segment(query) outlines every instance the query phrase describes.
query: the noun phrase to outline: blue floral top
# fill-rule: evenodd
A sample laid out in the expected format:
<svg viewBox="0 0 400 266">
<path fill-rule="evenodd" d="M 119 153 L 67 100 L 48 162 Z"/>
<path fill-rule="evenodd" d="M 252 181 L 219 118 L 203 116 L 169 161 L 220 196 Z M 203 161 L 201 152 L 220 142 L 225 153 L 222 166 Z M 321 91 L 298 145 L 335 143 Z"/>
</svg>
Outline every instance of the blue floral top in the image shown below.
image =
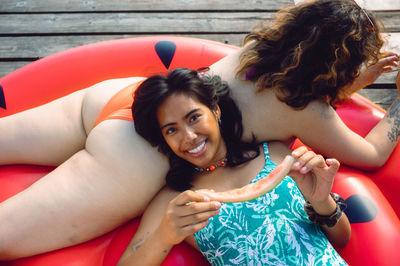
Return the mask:
<svg viewBox="0 0 400 266">
<path fill-rule="evenodd" d="M 220 213 L 216 216 L 211 218 L 209 224 L 194 235 L 198 246 L 205 257 L 212 265 L 346 265 L 346 263 L 335 250 L 319 227 L 309 221 L 308 217 L 303 208 L 305 201 L 295 182 L 287 175 L 281 183 L 273 190 L 265 195 L 250 201 L 237 203 L 226 203 L 222 205 Z M 264 142 L 264 151 L 266 163 L 263 169 L 251 183 L 265 177 L 276 165 L 269 157 L 268 146 Z"/>
</svg>

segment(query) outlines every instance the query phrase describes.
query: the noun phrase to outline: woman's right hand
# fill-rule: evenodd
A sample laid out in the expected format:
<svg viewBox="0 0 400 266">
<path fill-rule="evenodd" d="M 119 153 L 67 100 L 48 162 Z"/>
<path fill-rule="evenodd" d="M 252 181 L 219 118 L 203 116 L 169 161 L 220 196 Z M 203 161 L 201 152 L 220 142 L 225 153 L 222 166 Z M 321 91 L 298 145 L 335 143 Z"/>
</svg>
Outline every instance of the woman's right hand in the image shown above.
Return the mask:
<svg viewBox="0 0 400 266">
<path fill-rule="evenodd" d="M 384 57 L 380 58 L 375 64 L 368 66 L 363 65 L 361 68 L 360 75 L 358 78 L 360 81 L 362 85 L 361 87 L 363 88 L 375 82 L 375 81 L 382 73 L 389 72 L 391 71 L 393 67 L 397 67 L 399 60 L 398 54 L 397 54 L 393 52 L 387 52 Z"/>
<path fill-rule="evenodd" d="M 169 202 L 167 209 L 159 227 L 159 234 L 166 243 L 173 245 L 180 243 L 188 236 L 202 229 L 208 224 L 209 218 L 219 214 L 221 203 L 215 201 L 211 201 L 208 197 L 199 193 L 189 190 L 188 190 L 181 193 Z"/>
</svg>

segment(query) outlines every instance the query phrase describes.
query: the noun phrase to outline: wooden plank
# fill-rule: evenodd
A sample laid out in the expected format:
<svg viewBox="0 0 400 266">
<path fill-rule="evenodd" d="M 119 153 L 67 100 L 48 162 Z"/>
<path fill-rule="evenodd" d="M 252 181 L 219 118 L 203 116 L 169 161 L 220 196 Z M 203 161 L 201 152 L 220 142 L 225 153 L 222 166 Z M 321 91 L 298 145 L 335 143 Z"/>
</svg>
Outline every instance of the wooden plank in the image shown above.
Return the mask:
<svg viewBox="0 0 400 266">
<path fill-rule="evenodd" d="M 104 34 L 111 33 L 129 34 L 138 33 L 147 33 L 151 32 L 158 33 L 192 33 L 190 32 L 205 33 L 215 32 L 236 33 L 247 32 L 250 28 L 264 20 L 271 20 L 274 14 L 266 12 L 242 13 L 223 13 L 196 12 L 192 13 L 105 13 L 83 14 L 79 13 L 67 14 L 12 14 L 0 15 L 0 35 L 33 34 L 37 35 L 54 34 L 100 33 Z"/>
<path fill-rule="evenodd" d="M 212 12 L 164 13 L 160 12 L 150 13 L 128 13 L 92 13 L 84 14 L 80 13 L 44 14 L 4 14 L 0 15 L 0 35 L 19 35 L 34 34 L 38 35 L 53 34 L 112 33 L 128 34 L 153 32 L 158 33 L 169 33 L 173 32 L 180 33 L 196 32 L 200 33 L 221 32 L 230 33 L 247 32 L 252 27 L 261 22 L 267 22 L 274 18 L 274 13 L 266 12 L 238 12 L 228 13 Z M 385 26 L 386 31 L 391 32 L 400 32 L 400 19 L 399 12 L 385 12 L 378 15 L 382 20 Z"/>
<path fill-rule="evenodd" d="M 388 109 L 394 100 L 398 95 L 398 93 L 396 89 L 387 89 L 383 88 L 381 89 L 363 89 L 358 93 L 360 94 L 367 98 L 376 104 L 382 107 L 383 109 L 388 110 Z"/>
<path fill-rule="evenodd" d="M 400 1 L 398 0 L 383 0 L 385 1 L 379 0 L 357 0 L 360 6 L 368 10 L 400 10 Z"/>
<path fill-rule="evenodd" d="M 0 61 L 0 77 L 2 77 L 29 63 L 32 61 L 24 61 L 12 62 L 8 62 Z"/>
<path fill-rule="evenodd" d="M 168 11 L 199 10 L 228 11 L 234 10 L 251 11 L 276 10 L 293 5 L 293 0 L 222 0 L 140 0 L 120 0 L 116 1 L 104 0 L 93 0 L 89 1 L 75 0 L 64 0 L 60 1 L 48 0 L 26 0 L 22 1 L 10 0 L 0 0 L 0 12 L 8 13 L 27 12 L 88 12 L 111 11 Z"/>
<path fill-rule="evenodd" d="M 147 34 L 142 35 L 94 35 L 90 36 L 86 35 L 80 36 L 47 36 L 15 37 L 0 37 L 0 60 L 5 59 L 32 58 L 31 59 L 44 57 L 45 56 L 74 47 L 87 44 L 108 40 L 144 36 L 154 36 L 155 34 Z M 206 39 L 230 44 L 238 46 L 241 46 L 243 40 L 246 34 L 170 34 L 168 35 L 190 37 Z"/>
<path fill-rule="evenodd" d="M 400 11 L 388 11 L 386 12 L 374 12 L 379 20 L 383 23 L 385 32 L 400 32 Z"/>
</svg>

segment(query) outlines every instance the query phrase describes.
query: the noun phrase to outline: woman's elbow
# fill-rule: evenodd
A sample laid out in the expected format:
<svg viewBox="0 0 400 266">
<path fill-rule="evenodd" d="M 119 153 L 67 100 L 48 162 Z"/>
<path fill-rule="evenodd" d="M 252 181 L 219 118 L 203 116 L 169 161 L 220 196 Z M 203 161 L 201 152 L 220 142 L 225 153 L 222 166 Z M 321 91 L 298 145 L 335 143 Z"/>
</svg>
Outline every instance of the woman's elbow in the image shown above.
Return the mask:
<svg viewBox="0 0 400 266">
<path fill-rule="evenodd" d="M 344 234 L 343 237 L 340 238 L 335 241 L 335 246 L 337 247 L 341 247 L 341 248 L 346 246 L 349 242 L 351 238 L 351 230 L 347 233 L 349 234 Z"/>
<path fill-rule="evenodd" d="M 388 159 L 388 157 L 382 156 L 377 156 L 377 157 L 357 163 L 354 165 L 352 166 L 355 166 L 363 170 L 368 171 L 374 171 L 378 170 L 384 166 Z"/>
</svg>

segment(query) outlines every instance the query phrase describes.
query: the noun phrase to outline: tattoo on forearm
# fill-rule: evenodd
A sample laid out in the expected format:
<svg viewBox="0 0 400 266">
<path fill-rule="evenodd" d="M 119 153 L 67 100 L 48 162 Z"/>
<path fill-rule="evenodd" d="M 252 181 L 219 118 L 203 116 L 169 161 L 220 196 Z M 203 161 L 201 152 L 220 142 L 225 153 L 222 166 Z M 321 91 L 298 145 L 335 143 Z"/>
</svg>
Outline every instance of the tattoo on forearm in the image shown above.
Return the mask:
<svg viewBox="0 0 400 266">
<path fill-rule="evenodd" d="M 388 122 L 391 126 L 390 130 L 388 131 L 387 135 L 390 141 L 395 142 L 397 142 L 399 138 L 400 134 L 400 98 L 397 98 L 392 104 L 389 110 L 388 111 L 387 116 Z"/>
<path fill-rule="evenodd" d="M 149 234 L 149 232 L 146 232 L 145 236 L 142 237 L 133 242 L 132 243 L 131 247 L 130 249 L 132 253 L 136 252 L 141 246 Z"/>
</svg>

